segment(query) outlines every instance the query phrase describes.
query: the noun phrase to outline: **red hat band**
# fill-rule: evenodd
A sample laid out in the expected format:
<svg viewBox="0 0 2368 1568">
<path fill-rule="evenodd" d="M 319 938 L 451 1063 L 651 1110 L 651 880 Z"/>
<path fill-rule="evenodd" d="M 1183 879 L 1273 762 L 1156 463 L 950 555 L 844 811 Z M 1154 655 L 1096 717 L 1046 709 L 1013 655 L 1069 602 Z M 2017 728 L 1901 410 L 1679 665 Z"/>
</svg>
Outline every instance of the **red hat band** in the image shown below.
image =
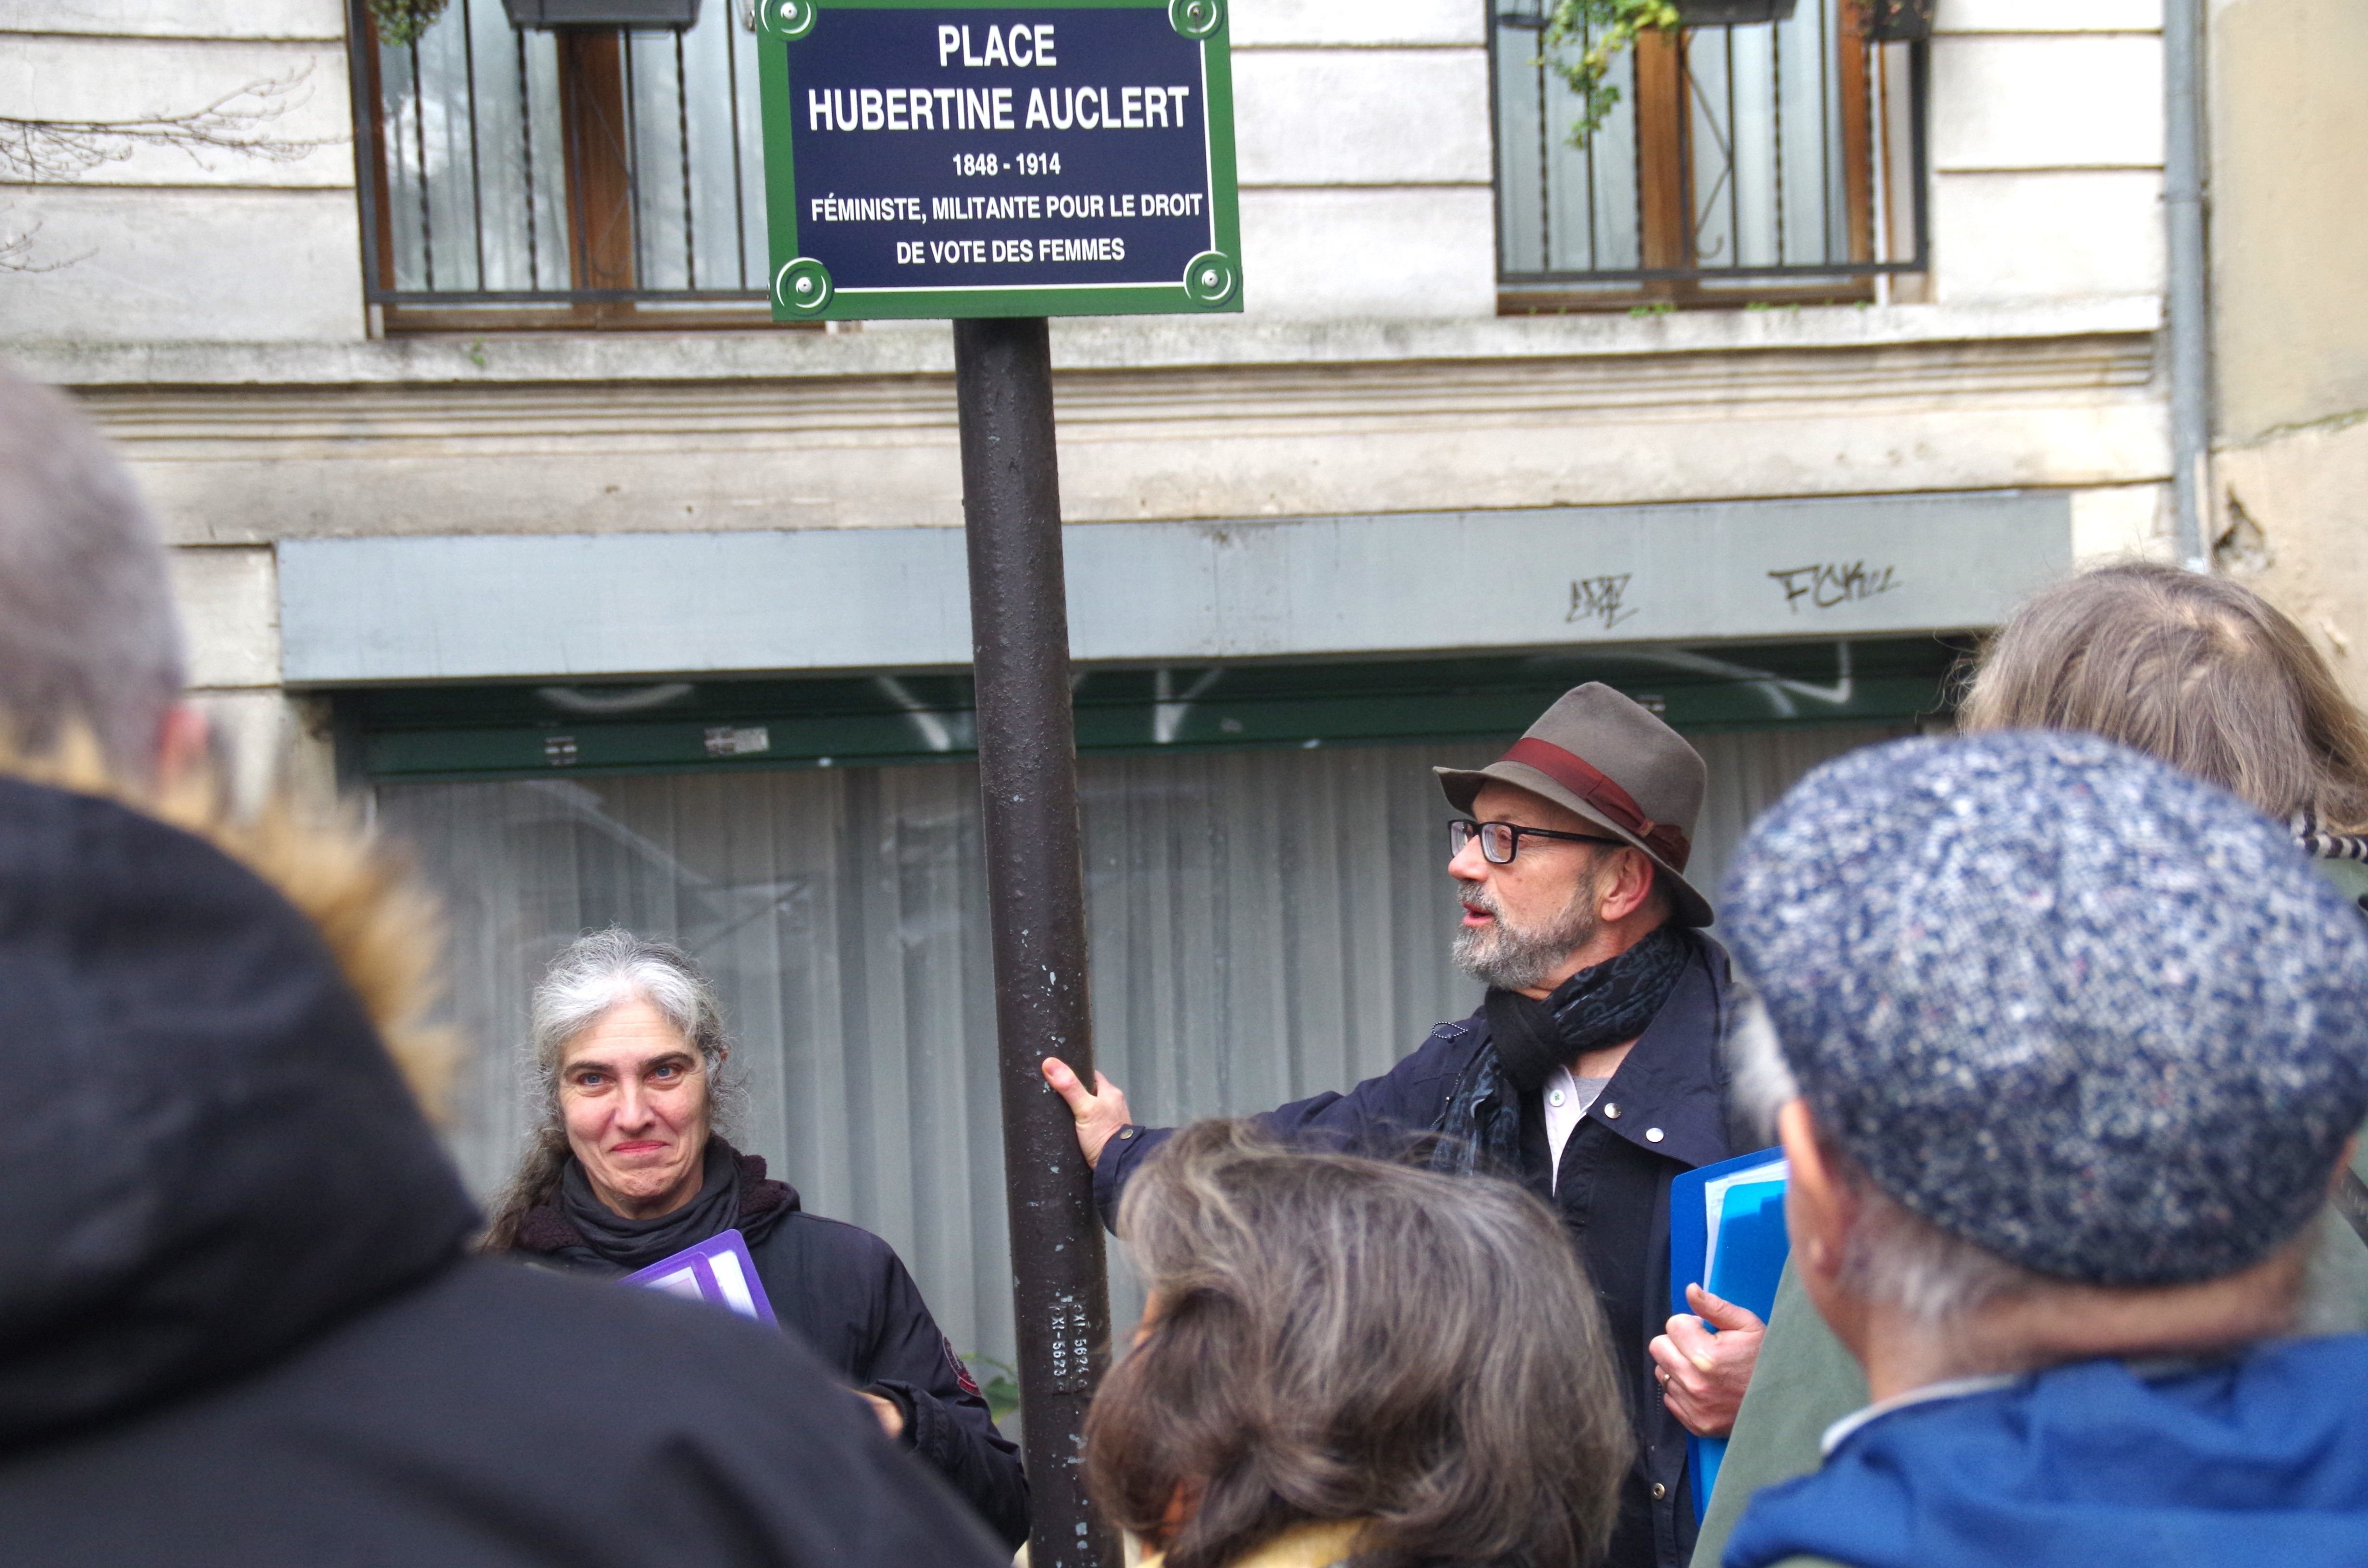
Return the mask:
<svg viewBox="0 0 2368 1568">
<path fill-rule="evenodd" d="M 1633 797 L 1614 780 L 1575 754 L 1551 743 L 1527 735 L 1515 743 L 1501 760 L 1523 764 L 1545 775 L 1603 814 L 1608 821 L 1634 835 L 1658 854 L 1675 870 L 1682 872 L 1691 851 L 1687 837 L 1673 825 L 1656 824 L 1645 814 Z"/>
</svg>

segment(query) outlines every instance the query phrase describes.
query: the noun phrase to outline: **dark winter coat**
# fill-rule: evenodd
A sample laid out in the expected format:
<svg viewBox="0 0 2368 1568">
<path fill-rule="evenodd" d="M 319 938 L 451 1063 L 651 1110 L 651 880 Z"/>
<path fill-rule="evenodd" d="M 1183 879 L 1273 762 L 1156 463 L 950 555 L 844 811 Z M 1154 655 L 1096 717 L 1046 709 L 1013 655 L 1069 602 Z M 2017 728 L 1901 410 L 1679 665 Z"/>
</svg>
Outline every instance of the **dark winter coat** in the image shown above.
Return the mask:
<svg viewBox="0 0 2368 1568">
<path fill-rule="evenodd" d="M 320 913 L 322 926 L 208 841 L 107 801 L 0 779 L 0 1056 L 10 1088 L 0 1159 L 10 1223 L 0 1229 L 0 1556 L 15 1568 L 122 1563 L 324 1568 L 350 1565 L 1000 1564 L 1006 1557 L 929 1472 L 884 1441 L 874 1417 L 788 1337 L 707 1307 L 465 1256 L 477 1218 L 359 997 L 416 1011 L 416 912 L 388 906 L 381 873 L 348 846 L 285 835 L 246 843 Z"/>
<path fill-rule="evenodd" d="M 793 1187 L 765 1178 L 762 1159 L 742 1157 L 740 1211 L 736 1221 L 776 1316 L 853 1386 L 891 1397 L 905 1415 L 902 1442 L 943 1475 L 1008 1544 L 1015 1548 L 1027 1539 L 1029 1494 L 1019 1449 L 997 1431 L 986 1402 L 928 1309 L 915 1282 L 887 1242 L 858 1227 L 805 1212 Z M 518 1228 L 517 1247 L 578 1269 L 612 1278 L 626 1271 L 592 1249 L 556 1205 L 529 1210 Z M 711 1236 L 689 1235 L 686 1247 Z"/>
<path fill-rule="evenodd" d="M 1687 1435 L 1658 1395 L 1648 1348 L 1669 1315 L 1668 1193 L 1673 1176 L 1756 1145 L 1731 1128 L 1723 1045 L 1731 1004 L 1728 963 L 1724 949 L 1697 932 L 1689 932 L 1693 961 L 1566 1144 L 1550 1192 L 1549 1148 L 1539 1095 L 1518 1095 L 1502 1080 L 1484 1009 L 1460 1023 L 1439 1025 L 1423 1045 L 1383 1075 L 1281 1108 L 1260 1119 L 1280 1136 L 1394 1157 L 1427 1135 L 1470 1129 L 1472 1135 L 1432 1152 L 1433 1165 L 1511 1173 L 1559 1211 L 1589 1273 L 1622 1356 L 1616 1366 L 1638 1439 L 1639 1458 L 1622 1491 L 1620 1520 L 1608 1562 L 1614 1568 L 1683 1568 L 1692 1549 L 1696 1522 L 1686 1473 Z M 1095 1170 L 1096 1197 L 1106 1221 L 1113 1220 L 1124 1184 L 1168 1131 L 1130 1126 L 1107 1144 Z"/>
</svg>

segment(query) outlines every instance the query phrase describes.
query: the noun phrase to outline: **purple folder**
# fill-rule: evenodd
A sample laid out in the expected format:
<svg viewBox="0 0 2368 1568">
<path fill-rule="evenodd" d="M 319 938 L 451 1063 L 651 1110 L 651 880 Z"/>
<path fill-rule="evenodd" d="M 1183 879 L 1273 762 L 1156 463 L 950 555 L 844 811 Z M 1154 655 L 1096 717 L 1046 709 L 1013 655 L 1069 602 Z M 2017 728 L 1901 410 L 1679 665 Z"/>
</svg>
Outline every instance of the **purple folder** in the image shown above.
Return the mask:
<svg viewBox="0 0 2368 1568">
<path fill-rule="evenodd" d="M 626 1277 L 621 1282 L 720 1305 L 740 1315 L 777 1326 L 778 1322 L 740 1232 L 730 1229 Z"/>
</svg>

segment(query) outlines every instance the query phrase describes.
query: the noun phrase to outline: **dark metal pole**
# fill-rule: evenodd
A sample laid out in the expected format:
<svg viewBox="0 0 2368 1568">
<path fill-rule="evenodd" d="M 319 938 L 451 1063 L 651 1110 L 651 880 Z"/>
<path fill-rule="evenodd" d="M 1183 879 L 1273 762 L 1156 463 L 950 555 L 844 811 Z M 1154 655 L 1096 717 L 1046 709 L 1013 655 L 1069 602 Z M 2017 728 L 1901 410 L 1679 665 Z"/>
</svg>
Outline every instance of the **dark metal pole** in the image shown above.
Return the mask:
<svg viewBox="0 0 2368 1568">
<path fill-rule="evenodd" d="M 1081 852 L 1047 321 L 1033 319 L 955 320 L 953 329 L 971 593 L 981 783 L 996 980 L 998 1055 L 1026 1459 L 1032 1490 L 1030 1568 L 1118 1568 L 1116 1535 L 1087 1508 L 1079 1441 L 1085 1410 L 1108 1353 L 1108 1294 L 1102 1234 L 1070 1112 L 1042 1081 L 1040 1060 L 1057 1053 L 1088 1083 L 1093 1081 Z"/>
</svg>

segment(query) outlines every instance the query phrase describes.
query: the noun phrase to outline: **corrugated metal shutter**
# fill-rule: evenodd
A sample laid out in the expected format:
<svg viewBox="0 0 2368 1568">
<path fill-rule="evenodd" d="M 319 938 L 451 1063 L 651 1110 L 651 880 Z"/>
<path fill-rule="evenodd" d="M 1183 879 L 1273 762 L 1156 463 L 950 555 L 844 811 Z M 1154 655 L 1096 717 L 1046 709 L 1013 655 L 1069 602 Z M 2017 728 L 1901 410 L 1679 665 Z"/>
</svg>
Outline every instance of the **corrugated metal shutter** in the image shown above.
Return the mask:
<svg viewBox="0 0 2368 1568">
<path fill-rule="evenodd" d="M 877 1231 L 904 1256 L 957 1347 L 1008 1359 L 1013 1346 L 975 768 L 951 763 L 381 786 L 381 822 L 409 841 L 450 903 L 454 1012 L 474 1043 L 450 1137 L 472 1185 L 488 1194 L 505 1178 L 528 1119 L 517 1063 L 529 992 L 553 953 L 581 931 L 614 923 L 684 944 L 717 978 L 752 1095 L 744 1142 L 800 1188 L 809 1209 Z M 1254 1111 L 1384 1071 L 1440 1021 L 1469 1012 L 1478 993 L 1448 961 L 1453 909 L 1444 871 L 1446 810 L 1429 767 L 1480 765 L 1498 748 L 1463 743 L 1090 757 L 1080 765 L 1099 1061 L 1148 1123 Z M 1860 725 L 1697 736 L 1713 779 L 1693 868 L 1711 890 L 1748 819 L 1816 762 L 1900 730 Z M 1119 1322 L 1135 1310 L 1121 1270 Z"/>
</svg>

